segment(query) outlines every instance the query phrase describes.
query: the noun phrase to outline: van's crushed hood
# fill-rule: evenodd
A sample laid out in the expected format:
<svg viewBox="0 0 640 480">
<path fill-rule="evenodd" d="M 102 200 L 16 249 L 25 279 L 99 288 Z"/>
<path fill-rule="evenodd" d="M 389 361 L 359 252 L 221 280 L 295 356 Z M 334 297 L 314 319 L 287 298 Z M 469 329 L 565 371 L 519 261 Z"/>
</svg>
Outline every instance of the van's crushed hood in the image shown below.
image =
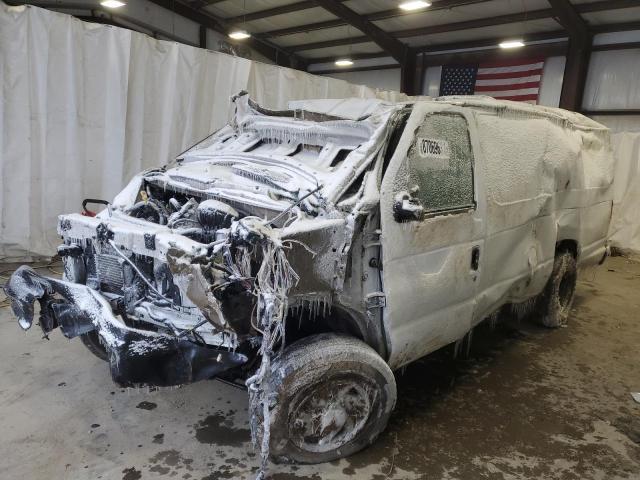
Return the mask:
<svg viewBox="0 0 640 480">
<path fill-rule="evenodd" d="M 143 176 L 147 182 L 187 194 L 198 192 L 210 198 L 216 198 L 222 201 L 227 201 L 235 206 L 245 205 L 250 211 L 252 207 L 259 207 L 274 211 L 280 211 L 289 206 L 301 196 L 319 188 L 318 179 L 314 177 L 312 170 L 303 165 L 293 166 L 287 157 L 275 155 L 268 156 L 239 153 L 218 155 L 205 159 L 196 158 L 163 171 L 152 171 Z M 316 198 L 315 208 L 319 203 Z"/>
</svg>

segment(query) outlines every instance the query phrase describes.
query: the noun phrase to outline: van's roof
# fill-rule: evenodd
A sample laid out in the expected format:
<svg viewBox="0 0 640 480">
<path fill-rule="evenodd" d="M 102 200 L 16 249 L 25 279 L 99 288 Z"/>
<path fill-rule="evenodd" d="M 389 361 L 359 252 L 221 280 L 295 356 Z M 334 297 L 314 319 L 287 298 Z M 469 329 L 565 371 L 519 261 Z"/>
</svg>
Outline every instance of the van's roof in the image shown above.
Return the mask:
<svg viewBox="0 0 640 480">
<path fill-rule="evenodd" d="M 422 101 L 443 103 L 498 113 L 510 113 L 517 116 L 542 117 L 568 124 L 580 129 L 599 130 L 607 131 L 605 126 L 581 114 L 558 108 L 535 105 L 522 102 L 499 100 L 486 96 L 446 96 L 434 98 L 426 96 L 412 97 L 405 102 L 395 103 L 409 105 Z M 392 103 L 377 98 L 348 98 L 346 99 L 315 99 L 291 101 L 288 106 L 293 110 L 301 110 L 348 119 L 355 120 L 365 117 L 385 105 L 392 105 Z"/>
<path fill-rule="evenodd" d="M 579 113 L 557 108 L 531 104 L 523 102 L 500 100 L 486 96 L 473 96 L 445 96 L 432 99 L 435 102 L 442 102 L 460 106 L 499 113 L 511 113 L 518 116 L 537 117 L 545 117 L 554 120 L 568 123 L 575 127 L 582 129 L 597 130 L 609 130 L 605 126 Z"/>
</svg>

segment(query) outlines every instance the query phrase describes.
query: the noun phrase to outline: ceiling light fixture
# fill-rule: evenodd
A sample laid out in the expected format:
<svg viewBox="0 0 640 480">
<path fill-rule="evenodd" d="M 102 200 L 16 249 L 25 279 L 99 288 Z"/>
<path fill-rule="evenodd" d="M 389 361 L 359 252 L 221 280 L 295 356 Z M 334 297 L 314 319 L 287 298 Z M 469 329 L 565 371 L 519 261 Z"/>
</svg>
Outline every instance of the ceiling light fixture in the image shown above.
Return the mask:
<svg viewBox="0 0 640 480">
<path fill-rule="evenodd" d="M 432 5 L 431 2 L 427 1 L 419 0 L 409 1 L 399 4 L 399 8 L 406 11 L 412 11 L 421 9 L 429 7 Z"/>
<path fill-rule="evenodd" d="M 119 8 L 126 5 L 126 3 L 118 0 L 104 0 L 100 2 L 101 5 L 108 8 Z"/>
<path fill-rule="evenodd" d="M 506 41 L 503 41 L 503 42 L 499 44 L 500 48 L 507 49 L 520 48 L 525 46 L 524 42 L 521 40 L 510 40 Z"/>
<path fill-rule="evenodd" d="M 251 34 L 244 30 L 234 30 L 228 34 L 229 37 L 235 40 L 243 40 L 251 37 Z"/>
<path fill-rule="evenodd" d="M 335 61 L 335 65 L 339 67 L 345 67 L 353 65 L 353 61 L 350 59 L 344 58 L 346 59 L 340 59 Z"/>
</svg>

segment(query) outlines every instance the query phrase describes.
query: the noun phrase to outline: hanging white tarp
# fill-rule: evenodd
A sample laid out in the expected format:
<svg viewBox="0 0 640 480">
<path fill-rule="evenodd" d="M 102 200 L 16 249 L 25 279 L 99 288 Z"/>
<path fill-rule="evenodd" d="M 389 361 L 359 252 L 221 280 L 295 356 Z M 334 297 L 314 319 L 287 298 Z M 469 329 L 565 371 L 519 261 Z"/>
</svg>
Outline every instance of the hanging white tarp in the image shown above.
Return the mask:
<svg viewBox="0 0 640 480">
<path fill-rule="evenodd" d="M 307 98 L 334 98 L 357 97 L 395 100 L 406 97 L 394 92 L 384 92 L 338 80 L 265 64 L 172 42 L 157 40 L 142 34 L 111 26 L 87 23 L 70 16 L 34 7 L 10 7 L 0 2 L 0 213 L 0 262 L 52 255 L 59 241 L 55 230 L 58 214 L 79 211 L 82 198 L 111 199 L 133 175 L 143 169 L 164 164 L 172 157 L 225 124 L 229 117 L 230 96 L 247 89 L 254 99 L 269 108 L 286 108 L 288 101 Z"/>
<path fill-rule="evenodd" d="M 622 249 L 640 253 L 640 216 L 638 212 L 640 205 L 640 116 L 597 116 L 593 118 L 612 129 L 612 143 L 616 157 L 616 165 L 614 189 L 615 193 L 613 214 L 610 233 L 612 246 Z M 636 109 L 640 108 L 640 84 L 637 79 L 640 75 L 640 49 L 623 50 L 592 53 L 586 84 L 583 107 L 590 111 Z"/>
<path fill-rule="evenodd" d="M 610 232 L 612 245 L 619 248 L 640 253 L 640 216 L 638 212 L 640 205 L 640 160 L 640 132 L 624 132 L 613 135 L 613 142 L 617 160 L 616 170 L 617 180 L 614 187 L 615 202 Z"/>
</svg>

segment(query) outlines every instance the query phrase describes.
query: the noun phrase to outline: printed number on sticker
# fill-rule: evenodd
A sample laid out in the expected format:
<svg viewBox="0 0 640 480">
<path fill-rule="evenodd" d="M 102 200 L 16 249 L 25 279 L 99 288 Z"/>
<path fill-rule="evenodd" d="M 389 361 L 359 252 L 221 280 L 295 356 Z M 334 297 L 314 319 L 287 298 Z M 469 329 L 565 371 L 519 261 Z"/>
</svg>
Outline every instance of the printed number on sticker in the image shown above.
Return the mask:
<svg viewBox="0 0 640 480">
<path fill-rule="evenodd" d="M 417 138 L 419 156 L 430 160 L 429 165 L 431 168 L 440 169 L 449 169 L 450 151 L 450 146 L 448 141 L 440 139 L 434 139 L 422 137 Z"/>
<path fill-rule="evenodd" d="M 428 158 L 449 159 L 450 155 L 449 143 L 445 140 L 431 139 L 430 138 L 418 137 L 419 151 L 420 156 L 424 158 Z"/>
</svg>

